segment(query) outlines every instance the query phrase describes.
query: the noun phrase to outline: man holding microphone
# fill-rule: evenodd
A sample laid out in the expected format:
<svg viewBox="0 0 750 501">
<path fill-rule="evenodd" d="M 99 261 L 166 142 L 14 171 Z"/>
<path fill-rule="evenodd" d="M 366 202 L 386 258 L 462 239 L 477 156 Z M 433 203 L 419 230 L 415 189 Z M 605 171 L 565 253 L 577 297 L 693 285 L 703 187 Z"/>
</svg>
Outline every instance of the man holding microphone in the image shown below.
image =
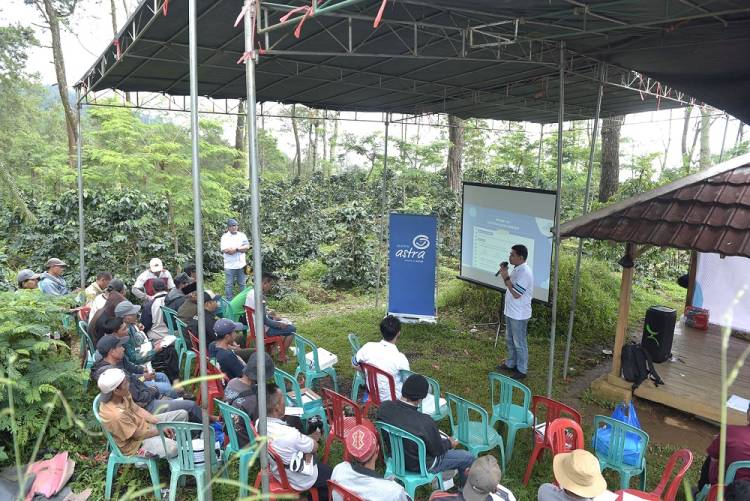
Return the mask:
<svg viewBox="0 0 750 501">
<path fill-rule="evenodd" d="M 506 360 L 495 368 L 507 372 L 515 379 L 522 380 L 527 376 L 528 368 L 528 356 L 527 333 L 528 322 L 532 312 L 531 302 L 534 284 L 532 270 L 526 263 L 528 256 L 528 250 L 524 245 L 519 244 L 512 246 L 508 261 L 514 266 L 514 270 L 509 275 L 508 262 L 502 262 L 496 276 L 500 276 L 506 288 L 504 308 L 504 314 L 506 326 L 506 343 L 508 352 Z"/>
</svg>

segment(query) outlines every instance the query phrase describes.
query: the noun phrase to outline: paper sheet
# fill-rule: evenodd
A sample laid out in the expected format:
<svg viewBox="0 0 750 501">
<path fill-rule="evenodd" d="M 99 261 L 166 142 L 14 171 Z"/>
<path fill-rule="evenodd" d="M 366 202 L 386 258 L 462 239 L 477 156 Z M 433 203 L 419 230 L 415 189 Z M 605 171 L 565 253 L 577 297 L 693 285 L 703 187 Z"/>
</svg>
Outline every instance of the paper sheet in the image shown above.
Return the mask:
<svg viewBox="0 0 750 501">
<path fill-rule="evenodd" d="M 733 393 L 729 398 L 727 402 L 727 407 L 744 413 L 748 411 L 748 407 L 750 404 L 750 400 L 739 396 Z"/>
</svg>

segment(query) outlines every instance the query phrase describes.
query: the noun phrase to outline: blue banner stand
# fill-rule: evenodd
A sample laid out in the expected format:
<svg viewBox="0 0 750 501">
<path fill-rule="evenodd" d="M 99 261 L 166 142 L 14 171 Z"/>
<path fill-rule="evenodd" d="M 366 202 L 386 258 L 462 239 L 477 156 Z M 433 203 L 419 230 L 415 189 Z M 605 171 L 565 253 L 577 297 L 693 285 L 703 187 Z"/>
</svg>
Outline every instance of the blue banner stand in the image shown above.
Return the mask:
<svg viewBox="0 0 750 501">
<path fill-rule="evenodd" d="M 408 323 L 427 322 L 432 323 L 436 322 L 436 296 L 437 236 L 438 219 L 433 215 L 423 215 L 391 213 L 389 219 L 389 247 L 388 314 L 398 317 L 402 322 Z"/>
</svg>

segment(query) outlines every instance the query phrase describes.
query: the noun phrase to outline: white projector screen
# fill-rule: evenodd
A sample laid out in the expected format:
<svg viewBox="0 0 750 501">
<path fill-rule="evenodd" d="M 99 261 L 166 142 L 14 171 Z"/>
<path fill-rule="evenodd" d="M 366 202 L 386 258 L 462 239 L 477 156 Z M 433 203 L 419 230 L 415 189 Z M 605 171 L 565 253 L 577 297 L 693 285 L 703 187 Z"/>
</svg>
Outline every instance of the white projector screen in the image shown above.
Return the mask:
<svg viewBox="0 0 750 501">
<path fill-rule="evenodd" d="M 534 288 L 533 299 L 547 303 L 549 299 L 550 274 L 553 240 L 551 232 L 554 222 L 556 193 L 552 191 L 534 190 L 465 182 L 463 186 L 463 200 L 461 242 L 461 265 L 459 278 L 504 291 L 505 287 L 500 276 L 495 276 L 501 262 L 507 261 L 512 245 L 524 244 L 529 252 L 527 263 L 531 268 L 534 276 Z"/>
</svg>

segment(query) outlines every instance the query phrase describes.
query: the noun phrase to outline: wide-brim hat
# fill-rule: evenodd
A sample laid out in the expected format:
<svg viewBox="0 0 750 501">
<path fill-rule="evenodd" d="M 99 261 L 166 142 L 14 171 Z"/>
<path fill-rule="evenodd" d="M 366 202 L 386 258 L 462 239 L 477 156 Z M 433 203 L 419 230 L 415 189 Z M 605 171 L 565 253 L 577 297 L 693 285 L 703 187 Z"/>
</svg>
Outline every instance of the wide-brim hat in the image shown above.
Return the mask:
<svg viewBox="0 0 750 501">
<path fill-rule="evenodd" d="M 597 458 L 591 453 L 581 448 L 568 453 L 559 453 L 553 459 L 553 469 L 554 475 L 560 487 L 584 498 L 593 498 L 603 493 L 607 488 L 607 483 L 601 473 L 600 464 Z"/>
</svg>

